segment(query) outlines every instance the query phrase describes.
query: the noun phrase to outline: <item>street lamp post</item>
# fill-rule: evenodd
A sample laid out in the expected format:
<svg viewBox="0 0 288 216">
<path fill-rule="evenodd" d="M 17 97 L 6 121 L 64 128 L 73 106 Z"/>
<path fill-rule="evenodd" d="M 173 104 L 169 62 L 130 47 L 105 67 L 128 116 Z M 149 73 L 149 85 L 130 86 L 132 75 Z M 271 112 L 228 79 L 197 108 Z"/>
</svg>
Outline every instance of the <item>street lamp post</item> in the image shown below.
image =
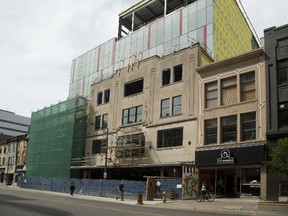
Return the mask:
<svg viewBox="0 0 288 216">
<path fill-rule="evenodd" d="M 102 129 L 106 135 L 106 142 L 105 146 L 106 144 L 105 148 L 106 146 L 105 150 L 106 148 L 105 153 L 105 162 L 104 169 L 103 178 L 106 179 L 107 179 L 107 166 L 108 150 L 108 141 L 109 129 L 107 128 L 103 129 L 102 127 Z"/>
</svg>

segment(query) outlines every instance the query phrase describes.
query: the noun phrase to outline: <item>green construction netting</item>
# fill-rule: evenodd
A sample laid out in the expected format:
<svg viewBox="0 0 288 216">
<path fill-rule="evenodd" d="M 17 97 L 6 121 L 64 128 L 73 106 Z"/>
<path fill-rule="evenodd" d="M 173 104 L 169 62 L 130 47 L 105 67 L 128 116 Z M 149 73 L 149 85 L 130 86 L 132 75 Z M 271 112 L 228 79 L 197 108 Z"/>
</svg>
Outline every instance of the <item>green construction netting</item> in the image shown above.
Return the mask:
<svg viewBox="0 0 288 216">
<path fill-rule="evenodd" d="M 68 100 L 32 113 L 29 138 L 28 153 L 27 168 L 26 172 L 28 177 L 49 177 L 68 178 L 72 177 L 74 178 L 81 177 L 79 173 L 72 173 L 70 166 L 80 165 L 80 159 L 78 163 L 76 158 L 82 158 L 84 149 L 87 123 L 87 106 L 88 102 L 87 99 L 81 97 L 77 97 Z M 74 164 L 70 164 L 72 160 Z"/>
</svg>

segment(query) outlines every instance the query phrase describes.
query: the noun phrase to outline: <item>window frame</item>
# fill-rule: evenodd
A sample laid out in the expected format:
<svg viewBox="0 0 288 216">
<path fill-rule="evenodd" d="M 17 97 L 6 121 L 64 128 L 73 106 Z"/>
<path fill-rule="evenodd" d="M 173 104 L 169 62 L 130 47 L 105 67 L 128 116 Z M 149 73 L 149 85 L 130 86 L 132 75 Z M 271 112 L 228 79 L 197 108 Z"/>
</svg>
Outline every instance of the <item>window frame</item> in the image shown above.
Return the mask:
<svg viewBox="0 0 288 216">
<path fill-rule="evenodd" d="M 213 108 L 218 106 L 218 81 L 212 81 L 214 82 L 205 83 L 205 108 Z M 210 103 L 207 102 L 210 101 L 208 102 L 212 101 L 215 101 L 212 105 L 207 105 L 210 104 Z M 215 95 L 215 91 L 216 92 L 216 96 L 213 97 L 213 91 Z M 212 96 L 210 96 L 211 92 L 212 94 Z M 215 103 L 214 107 L 213 105 Z M 208 96 L 209 93 L 209 97 Z"/>
<path fill-rule="evenodd" d="M 256 112 L 250 112 L 248 113 L 241 113 L 240 116 L 240 125 L 241 141 L 246 141 L 255 140 L 256 138 Z M 251 124 L 254 124 L 254 128 L 249 128 L 249 124 L 251 127 Z M 244 138 L 247 137 L 249 133 L 252 133 L 252 135 L 249 135 L 250 138 Z M 249 116 L 251 116 L 254 115 L 253 118 L 248 119 Z"/>
<path fill-rule="evenodd" d="M 97 115 L 99 116 L 95 116 L 95 130 L 100 130 L 101 128 L 101 115 Z"/>
<path fill-rule="evenodd" d="M 181 115 L 182 113 L 182 95 L 180 95 L 172 97 L 172 113 L 173 117 L 175 115 Z M 180 103 L 175 103 L 175 102 L 179 97 L 180 99 Z M 180 106 L 180 111 L 177 111 L 177 107 L 178 109 Z"/>
<path fill-rule="evenodd" d="M 237 76 L 232 76 L 221 80 L 221 105 L 229 105 L 234 104 L 238 102 L 237 93 Z M 227 92 L 230 91 L 228 92 L 234 91 L 235 93 L 236 101 L 235 98 L 233 101 L 233 97 L 229 96 L 231 97 L 227 97 Z M 229 80 L 233 80 L 233 82 L 229 83 Z M 232 98 L 232 100 L 228 101 L 229 98 L 231 99 Z"/>
<path fill-rule="evenodd" d="M 141 105 L 137 106 L 128 108 L 122 110 L 122 125 L 127 125 L 137 123 L 143 122 L 142 121 L 143 106 Z M 133 115 L 130 115 L 130 111 L 132 110 L 136 110 L 135 111 Z M 130 121 L 130 117 L 134 117 L 134 119 L 131 123 Z M 124 122 L 124 119 L 128 119 L 126 120 Z"/>
<path fill-rule="evenodd" d="M 157 149 L 167 148 L 172 147 L 176 147 L 183 146 L 183 135 L 184 137 L 183 131 L 183 127 L 178 127 L 180 128 L 175 128 L 162 130 L 158 130 L 157 133 Z M 176 134 L 181 133 L 181 136 L 180 136 Z"/>
<path fill-rule="evenodd" d="M 103 100 L 103 92 L 101 91 L 97 93 L 97 105 L 101 105 Z"/>
<path fill-rule="evenodd" d="M 162 99 L 161 102 L 161 110 L 160 117 L 166 117 L 170 115 L 170 98 L 164 98 L 166 99 Z M 163 106 L 166 105 L 166 104 L 163 103 L 167 102 L 167 105 L 167 106 Z M 167 111 L 167 110 L 169 111 L 164 113 L 164 111 Z"/>
<path fill-rule="evenodd" d="M 170 84 L 171 82 L 171 70 L 170 68 L 166 68 L 162 70 L 162 86 L 165 86 Z"/>
<path fill-rule="evenodd" d="M 204 137 L 204 145 L 217 144 L 218 134 L 218 123 L 217 125 L 218 119 L 216 118 L 212 118 L 214 119 L 208 119 L 204 121 L 205 128 Z M 209 141 L 211 140 L 216 140 L 213 142 Z M 216 130 L 216 134 L 215 132 Z"/>
<path fill-rule="evenodd" d="M 240 74 L 240 101 L 247 101 L 256 99 L 256 82 L 255 71 L 251 71 L 246 73 Z M 243 89 L 246 87 L 252 84 L 253 82 L 254 84 L 252 89 Z M 253 98 L 248 98 L 247 95 L 252 93 L 253 91 L 254 93 Z M 249 79 L 249 78 L 250 75 L 253 74 L 253 79 Z M 248 78 L 248 79 L 244 80 L 245 77 Z M 246 96 L 245 98 L 243 97 Z M 249 99 L 244 99 L 247 98 Z"/>
<path fill-rule="evenodd" d="M 173 66 L 173 80 L 174 84 L 175 82 L 179 82 L 183 80 L 183 66 L 182 64 L 178 64 L 178 65 Z"/>
<path fill-rule="evenodd" d="M 237 140 L 237 115 L 231 115 L 229 116 L 221 117 L 221 143 L 232 142 L 236 142 Z M 230 140 L 228 140 L 226 139 L 230 136 L 231 138 L 231 134 L 232 135 L 234 139 Z M 234 120 L 233 122 L 229 122 L 230 119 Z M 227 124 L 226 122 L 225 124 L 224 120 L 228 120 Z M 235 128 L 233 132 L 232 130 L 233 126 Z"/>
<path fill-rule="evenodd" d="M 110 100 L 110 89 L 106 89 L 104 92 L 103 103 L 105 104 L 109 102 Z"/>
</svg>

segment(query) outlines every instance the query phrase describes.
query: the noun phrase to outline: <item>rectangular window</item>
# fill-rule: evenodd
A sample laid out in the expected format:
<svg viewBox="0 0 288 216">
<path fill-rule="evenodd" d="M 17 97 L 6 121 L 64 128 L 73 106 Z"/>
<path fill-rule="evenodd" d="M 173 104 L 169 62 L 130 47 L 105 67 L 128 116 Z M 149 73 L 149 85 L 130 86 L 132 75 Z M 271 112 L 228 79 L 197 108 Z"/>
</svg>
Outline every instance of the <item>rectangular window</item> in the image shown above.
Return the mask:
<svg viewBox="0 0 288 216">
<path fill-rule="evenodd" d="M 166 68 L 168 69 L 164 69 L 162 72 L 162 84 L 163 86 L 166 85 L 170 84 L 170 79 L 171 73 L 170 68 Z"/>
<path fill-rule="evenodd" d="M 288 59 L 286 59 L 284 60 L 278 61 L 277 64 L 277 84 L 280 85 L 288 85 Z"/>
<path fill-rule="evenodd" d="M 169 105 L 170 101 L 169 103 L 170 99 L 169 98 L 161 100 L 161 117 L 169 116 Z"/>
<path fill-rule="evenodd" d="M 214 82 L 213 82 L 205 84 L 205 108 L 208 108 L 217 107 L 218 98 L 218 94 L 217 81 L 216 81 Z"/>
<path fill-rule="evenodd" d="M 144 86 L 144 79 L 142 78 L 140 79 L 129 82 L 124 85 L 124 97 L 130 96 L 135 94 L 143 92 Z"/>
<path fill-rule="evenodd" d="M 108 89 L 104 91 L 104 104 L 109 102 L 110 98 L 110 89 Z"/>
<path fill-rule="evenodd" d="M 241 117 L 241 141 L 254 140 L 256 139 L 256 113 L 254 112 L 249 113 L 241 114 L 240 119 Z"/>
<path fill-rule="evenodd" d="M 125 109 L 124 111 L 123 109 L 122 116 L 122 124 L 124 125 L 128 124 L 129 113 L 129 109 Z"/>
<path fill-rule="evenodd" d="M 278 121 L 279 123 L 279 127 L 280 131 L 282 129 L 287 129 L 288 127 L 288 102 L 283 102 L 285 103 L 280 103 L 279 106 L 279 111 L 278 113 L 279 117 L 278 115 L 279 121 Z"/>
<path fill-rule="evenodd" d="M 107 128 L 108 126 L 108 114 L 104 114 L 102 117 L 102 128 Z"/>
<path fill-rule="evenodd" d="M 99 115 L 100 116 L 96 116 L 95 119 L 95 130 L 97 130 L 101 129 L 101 116 Z"/>
<path fill-rule="evenodd" d="M 162 130 L 158 131 L 157 134 L 157 148 L 162 148 L 178 146 L 182 146 L 183 144 L 183 128 L 175 128 L 177 129 Z"/>
<path fill-rule="evenodd" d="M 177 82 L 182 80 L 182 64 L 174 66 L 173 70 L 174 72 L 173 82 Z"/>
<path fill-rule="evenodd" d="M 92 154 L 97 154 L 101 153 L 102 144 L 102 140 L 93 140 L 92 145 Z"/>
<path fill-rule="evenodd" d="M 205 145 L 214 144 L 218 143 L 217 142 L 217 119 L 211 119 L 209 120 L 205 120 Z"/>
<path fill-rule="evenodd" d="M 102 92 L 98 92 L 97 97 L 97 105 L 98 105 L 102 104 L 102 100 L 103 94 Z"/>
<path fill-rule="evenodd" d="M 244 101 L 251 100 L 255 99 L 256 90 L 255 89 L 255 72 L 248 72 L 250 73 L 241 74 L 240 79 L 241 97 L 241 101 Z"/>
<path fill-rule="evenodd" d="M 237 82 L 236 77 L 237 76 L 222 80 L 222 98 L 221 105 L 227 105 L 237 103 Z"/>
<path fill-rule="evenodd" d="M 129 109 L 124 109 L 122 112 L 122 125 L 130 124 L 133 123 L 142 122 L 142 106 L 136 106 L 138 107 L 127 108 Z"/>
<path fill-rule="evenodd" d="M 237 117 L 236 115 L 232 115 L 234 116 L 224 117 L 221 120 L 222 139 L 222 143 L 229 142 L 233 142 L 237 140 Z"/>
<path fill-rule="evenodd" d="M 176 96 L 172 98 L 172 115 L 176 115 L 181 114 L 182 110 L 182 96 Z"/>
</svg>

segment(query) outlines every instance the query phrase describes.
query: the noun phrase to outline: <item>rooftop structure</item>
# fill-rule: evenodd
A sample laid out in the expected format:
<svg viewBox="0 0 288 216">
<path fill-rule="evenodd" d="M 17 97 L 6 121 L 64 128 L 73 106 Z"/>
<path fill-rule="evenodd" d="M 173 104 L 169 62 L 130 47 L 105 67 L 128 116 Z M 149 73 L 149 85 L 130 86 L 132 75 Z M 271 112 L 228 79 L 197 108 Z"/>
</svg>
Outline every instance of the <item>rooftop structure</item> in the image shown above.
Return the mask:
<svg viewBox="0 0 288 216">
<path fill-rule="evenodd" d="M 214 60 L 220 60 L 246 52 L 258 47 L 258 43 L 253 33 L 253 29 L 247 20 L 247 16 L 243 14 L 244 10 L 238 0 L 225 0 L 183 0 L 179 1 L 173 0 L 169 1 L 165 0 L 143 0 L 120 14 L 119 19 L 118 38 L 113 38 L 82 55 L 72 61 L 69 95 L 70 98 L 80 95 L 86 97 L 89 95 L 91 84 L 95 83 L 109 77 L 120 69 L 128 66 L 129 67 L 135 64 L 139 64 L 140 61 L 156 55 L 160 57 L 166 56 L 173 53 L 188 47 L 199 42 L 206 51 L 207 55 L 202 54 L 200 60 L 202 65 L 206 64 Z"/>
</svg>

